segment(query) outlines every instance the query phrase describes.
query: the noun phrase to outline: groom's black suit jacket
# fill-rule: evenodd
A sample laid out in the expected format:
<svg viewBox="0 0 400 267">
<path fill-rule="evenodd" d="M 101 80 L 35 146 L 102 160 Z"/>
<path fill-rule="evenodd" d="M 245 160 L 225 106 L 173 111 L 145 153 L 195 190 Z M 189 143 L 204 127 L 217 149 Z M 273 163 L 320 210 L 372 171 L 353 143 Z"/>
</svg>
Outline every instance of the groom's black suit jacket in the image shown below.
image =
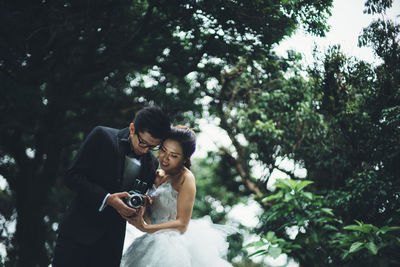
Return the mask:
<svg viewBox="0 0 400 267">
<path fill-rule="evenodd" d="M 65 238 L 74 240 L 82 244 L 89 245 L 93 244 L 102 238 L 107 233 L 112 236 L 109 246 L 113 249 L 120 250 L 120 255 L 122 252 L 126 222 L 112 207 L 107 207 L 99 213 L 99 209 L 107 193 L 115 193 L 129 190 L 129 188 L 123 188 L 123 173 L 125 161 L 125 156 L 131 151 L 131 146 L 128 141 L 129 133 L 129 129 L 127 128 L 120 130 L 98 126 L 92 130 L 82 145 L 71 167 L 67 170 L 66 179 L 67 186 L 77 193 L 64 220 L 60 226 L 59 235 Z M 151 152 L 140 157 L 141 167 L 139 178 L 147 182 L 150 188 L 154 182 L 155 176 L 155 171 L 158 166 L 158 162 Z"/>
</svg>

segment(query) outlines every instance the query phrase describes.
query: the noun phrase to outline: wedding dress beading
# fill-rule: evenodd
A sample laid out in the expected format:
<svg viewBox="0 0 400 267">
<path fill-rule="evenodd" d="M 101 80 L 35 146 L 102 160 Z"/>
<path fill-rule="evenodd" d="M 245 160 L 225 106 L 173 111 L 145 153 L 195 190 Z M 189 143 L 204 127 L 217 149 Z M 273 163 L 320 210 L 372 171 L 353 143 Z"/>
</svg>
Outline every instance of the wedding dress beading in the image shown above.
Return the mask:
<svg viewBox="0 0 400 267">
<path fill-rule="evenodd" d="M 135 239 L 123 255 L 121 263 L 121 267 L 214 267 L 233 266 L 223 258 L 227 255 L 228 244 L 226 241 L 226 235 L 232 232 L 228 226 L 216 225 L 211 223 L 211 220 L 204 219 L 192 219 L 186 232 L 182 235 L 179 231 L 170 229 L 162 230 L 152 233 L 147 233 Z M 155 189 L 149 195 L 153 198 L 153 203 L 149 211 L 150 219 L 153 224 L 158 224 L 177 219 L 177 197 L 178 193 L 169 182 L 165 182 Z"/>
</svg>

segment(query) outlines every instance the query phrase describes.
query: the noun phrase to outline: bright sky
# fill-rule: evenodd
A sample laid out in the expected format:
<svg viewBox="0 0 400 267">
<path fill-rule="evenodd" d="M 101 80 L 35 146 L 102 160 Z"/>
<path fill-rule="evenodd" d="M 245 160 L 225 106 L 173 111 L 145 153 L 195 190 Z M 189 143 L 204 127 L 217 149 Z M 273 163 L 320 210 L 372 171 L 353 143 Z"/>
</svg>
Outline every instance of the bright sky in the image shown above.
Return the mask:
<svg viewBox="0 0 400 267">
<path fill-rule="evenodd" d="M 307 63 L 311 63 L 315 60 L 312 57 L 312 52 L 315 42 L 321 49 L 326 50 L 330 45 L 340 44 L 344 52 L 348 55 L 365 60 L 371 63 L 375 61 L 373 53 L 370 48 L 360 48 L 357 46 L 358 40 L 358 36 L 362 33 L 362 29 L 368 26 L 372 20 L 382 17 L 381 15 L 371 15 L 363 13 L 365 0 L 334 0 L 334 3 L 332 11 L 332 16 L 329 18 L 328 23 L 331 27 L 325 38 L 320 38 L 304 34 L 300 29 L 294 36 L 282 42 L 276 50 L 279 53 L 283 53 L 290 48 L 304 54 Z M 386 11 L 386 16 L 400 23 L 400 0 L 394 0 L 392 9 Z"/>
</svg>

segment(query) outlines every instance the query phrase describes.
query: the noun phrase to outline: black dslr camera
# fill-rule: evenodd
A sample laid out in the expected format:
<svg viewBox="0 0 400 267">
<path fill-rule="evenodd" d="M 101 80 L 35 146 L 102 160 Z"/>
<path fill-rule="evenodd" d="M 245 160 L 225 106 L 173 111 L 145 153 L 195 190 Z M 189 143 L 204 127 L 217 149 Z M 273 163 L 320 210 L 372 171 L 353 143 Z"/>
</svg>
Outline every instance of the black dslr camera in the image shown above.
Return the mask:
<svg viewBox="0 0 400 267">
<path fill-rule="evenodd" d="M 132 190 L 128 192 L 131 196 L 128 198 L 124 198 L 124 201 L 127 206 L 132 207 L 130 208 L 138 209 L 144 205 L 145 199 L 144 195 L 147 189 L 147 183 L 142 181 L 138 179 L 136 179 Z"/>
</svg>

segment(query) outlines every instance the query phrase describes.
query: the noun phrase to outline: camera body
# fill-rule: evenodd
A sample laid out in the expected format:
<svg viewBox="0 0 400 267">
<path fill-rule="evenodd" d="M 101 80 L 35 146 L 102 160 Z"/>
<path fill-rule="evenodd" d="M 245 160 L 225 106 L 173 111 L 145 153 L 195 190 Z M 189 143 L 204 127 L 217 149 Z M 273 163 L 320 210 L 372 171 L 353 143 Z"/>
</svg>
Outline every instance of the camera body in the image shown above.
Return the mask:
<svg viewBox="0 0 400 267">
<path fill-rule="evenodd" d="M 144 205 L 145 199 L 144 195 L 147 189 L 147 183 L 140 180 L 141 179 L 136 179 L 132 190 L 128 192 L 131 196 L 128 198 L 124 198 L 123 200 L 126 205 L 132 208 L 137 209 L 138 209 Z"/>
</svg>

